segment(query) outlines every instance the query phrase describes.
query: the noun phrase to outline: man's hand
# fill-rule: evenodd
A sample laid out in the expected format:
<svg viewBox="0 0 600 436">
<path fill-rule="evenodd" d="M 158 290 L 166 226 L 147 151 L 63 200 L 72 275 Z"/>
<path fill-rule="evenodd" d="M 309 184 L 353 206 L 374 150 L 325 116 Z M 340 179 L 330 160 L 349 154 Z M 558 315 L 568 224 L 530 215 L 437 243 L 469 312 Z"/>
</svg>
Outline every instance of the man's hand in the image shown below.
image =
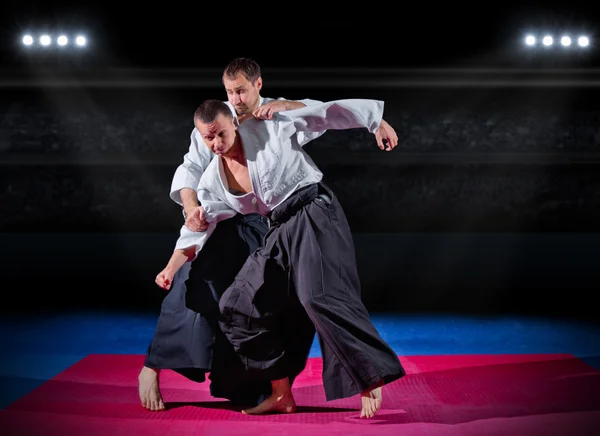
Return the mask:
<svg viewBox="0 0 600 436">
<path fill-rule="evenodd" d="M 267 103 L 259 107 L 253 111 L 253 116 L 257 119 L 268 120 L 272 119 L 274 114 L 278 112 L 287 110 L 286 107 L 285 101 L 278 101 L 280 100 Z"/>
<path fill-rule="evenodd" d="M 174 274 L 169 268 L 165 268 L 164 270 L 159 273 L 156 277 L 155 281 L 158 286 L 166 290 L 169 290 L 173 281 L 174 275 Z"/>
<path fill-rule="evenodd" d="M 185 224 L 191 231 L 195 232 L 199 232 L 204 231 L 208 228 L 209 224 L 205 218 L 205 212 L 202 206 L 198 206 L 186 212 L 186 220 Z"/>
<path fill-rule="evenodd" d="M 271 120 L 275 113 L 283 111 L 296 109 L 300 108 L 305 107 L 305 104 L 300 102 L 295 101 L 283 100 L 277 100 L 265 104 L 259 107 L 253 111 L 253 115 L 256 119 L 267 120 Z"/>
<path fill-rule="evenodd" d="M 398 137 L 395 131 L 386 121 L 382 119 L 379 127 L 375 133 L 376 138 L 378 146 L 382 150 L 390 151 L 397 146 L 398 142 Z M 387 148 L 385 147 L 384 140 L 387 142 Z"/>
</svg>

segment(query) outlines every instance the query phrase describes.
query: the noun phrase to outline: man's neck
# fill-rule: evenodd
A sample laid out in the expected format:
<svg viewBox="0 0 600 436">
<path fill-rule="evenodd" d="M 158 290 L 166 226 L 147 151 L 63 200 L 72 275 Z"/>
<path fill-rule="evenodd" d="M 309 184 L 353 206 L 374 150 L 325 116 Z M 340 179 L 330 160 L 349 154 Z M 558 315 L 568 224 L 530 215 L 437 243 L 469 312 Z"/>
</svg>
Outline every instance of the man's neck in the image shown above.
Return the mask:
<svg viewBox="0 0 600 436">
<path fill-rule="evenodd" d="M 222 158 L 227 161 L 232 161 L 236 162 L 245 166 L 247 164 L 244 151 L 241 142 L 241 140 L 238 135 L 232 147 L 227 154 L 222 155 Z"/>
</svg>

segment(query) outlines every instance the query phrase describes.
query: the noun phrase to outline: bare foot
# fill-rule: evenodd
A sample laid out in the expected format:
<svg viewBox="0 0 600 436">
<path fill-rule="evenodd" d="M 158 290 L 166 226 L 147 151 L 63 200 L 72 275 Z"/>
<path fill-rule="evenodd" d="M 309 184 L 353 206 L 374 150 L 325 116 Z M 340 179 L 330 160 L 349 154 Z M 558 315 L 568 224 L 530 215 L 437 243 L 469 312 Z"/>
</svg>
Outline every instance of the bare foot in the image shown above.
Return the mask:
<svg viewBox="0 0 600 436">
<path fill-rule="evenodd" d="M 242 414 L 252 415 L 268 413 L 294 413 L 296 410 L 296 405 L 291 390 L 288 378 L 271 381 L 272 387 L 272 395 L 257 406 L 249 409 L 242 410 Z"/>
<path fill-rule="evenodd" d="M 361 397 L 362 407 L 361 411 L 360 418 L 370 418 L 374 416 L 379 410 L 381 406 L 382 400 L 382 391 L 383 381 L 380 382 L 368 388 L 368 389 L 361 393 Z"/>
<path fill-rule="evenodd" d="M 296 405 L 291 390 L 290 392 L 280 395 L 273 394 L 257 406 L 249 409 L 242 410 L 242 414 L 252 415 L 270 413 L 294 413 L 296 410 Z"/>
<path fill-rule="evenodd" d="M 139 389 L 139 394 L 142 406 L 151 411 L 162 411 L 166 409 L 159 388 L 159 374 L 160 370 L 152 369 L 153 368 L 143 367 L 138 377 Z"/>
</svg>

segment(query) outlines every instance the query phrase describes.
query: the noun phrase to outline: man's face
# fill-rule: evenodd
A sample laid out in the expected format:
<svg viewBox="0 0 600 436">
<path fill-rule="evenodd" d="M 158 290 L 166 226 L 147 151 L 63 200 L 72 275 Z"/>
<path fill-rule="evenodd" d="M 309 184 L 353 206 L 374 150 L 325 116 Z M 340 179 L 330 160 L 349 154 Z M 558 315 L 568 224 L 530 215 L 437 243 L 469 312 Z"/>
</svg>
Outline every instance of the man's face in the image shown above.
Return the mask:
<svg viewBox="0 0 600 436">
<path fill-rule="evenodd" d="M 234 108 L 238 116 L 250 114 L 255 109 L 258 107 L 260 96 L 260 91 L 262 87 L 262 78 L 258 78 L 253 84 L 245 78 L 243 74 L 239 73 L 232 79 L 226 76 L 223 76 L 223 81 L 229 102 Z"/>
<path fill-rule="evenodd" d="M 213 123 L 204 123 L 197 119 L 195 119 L 195 125 L 202 137 L 205 144 L 211 151 L 217 155 L 226 155 L 231 151 L 235 141 L 237 128 L 232 117 L 228 117 L 220 113 Z"/>
</svg>

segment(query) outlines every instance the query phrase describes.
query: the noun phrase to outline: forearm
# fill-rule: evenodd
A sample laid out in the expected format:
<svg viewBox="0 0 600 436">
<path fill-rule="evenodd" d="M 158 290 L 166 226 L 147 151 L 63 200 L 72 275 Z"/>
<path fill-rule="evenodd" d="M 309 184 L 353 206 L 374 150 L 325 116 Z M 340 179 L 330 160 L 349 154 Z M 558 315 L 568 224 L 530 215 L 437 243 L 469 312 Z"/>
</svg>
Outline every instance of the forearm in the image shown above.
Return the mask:
<svg viewBox="0 0 600 436">
<path fill-rule="evenodd" d="M 195 190 L 191 188 L 182 188 L 180 191 L 180 195 L 184 209 L 186 212 L 186 214 L 192 209 L 199 206 L 198 200 L 197 198 L 197 194 Z"/>
<path fill-rule="evenodd" d="M 166 269 L 167 269 L 175 273 L 188 261 L 192 259 L 195 255 L 195 249 L 193 246 L 183 249 L 178 249 L 174 251 L 167 265 Z"/>
</svg>

